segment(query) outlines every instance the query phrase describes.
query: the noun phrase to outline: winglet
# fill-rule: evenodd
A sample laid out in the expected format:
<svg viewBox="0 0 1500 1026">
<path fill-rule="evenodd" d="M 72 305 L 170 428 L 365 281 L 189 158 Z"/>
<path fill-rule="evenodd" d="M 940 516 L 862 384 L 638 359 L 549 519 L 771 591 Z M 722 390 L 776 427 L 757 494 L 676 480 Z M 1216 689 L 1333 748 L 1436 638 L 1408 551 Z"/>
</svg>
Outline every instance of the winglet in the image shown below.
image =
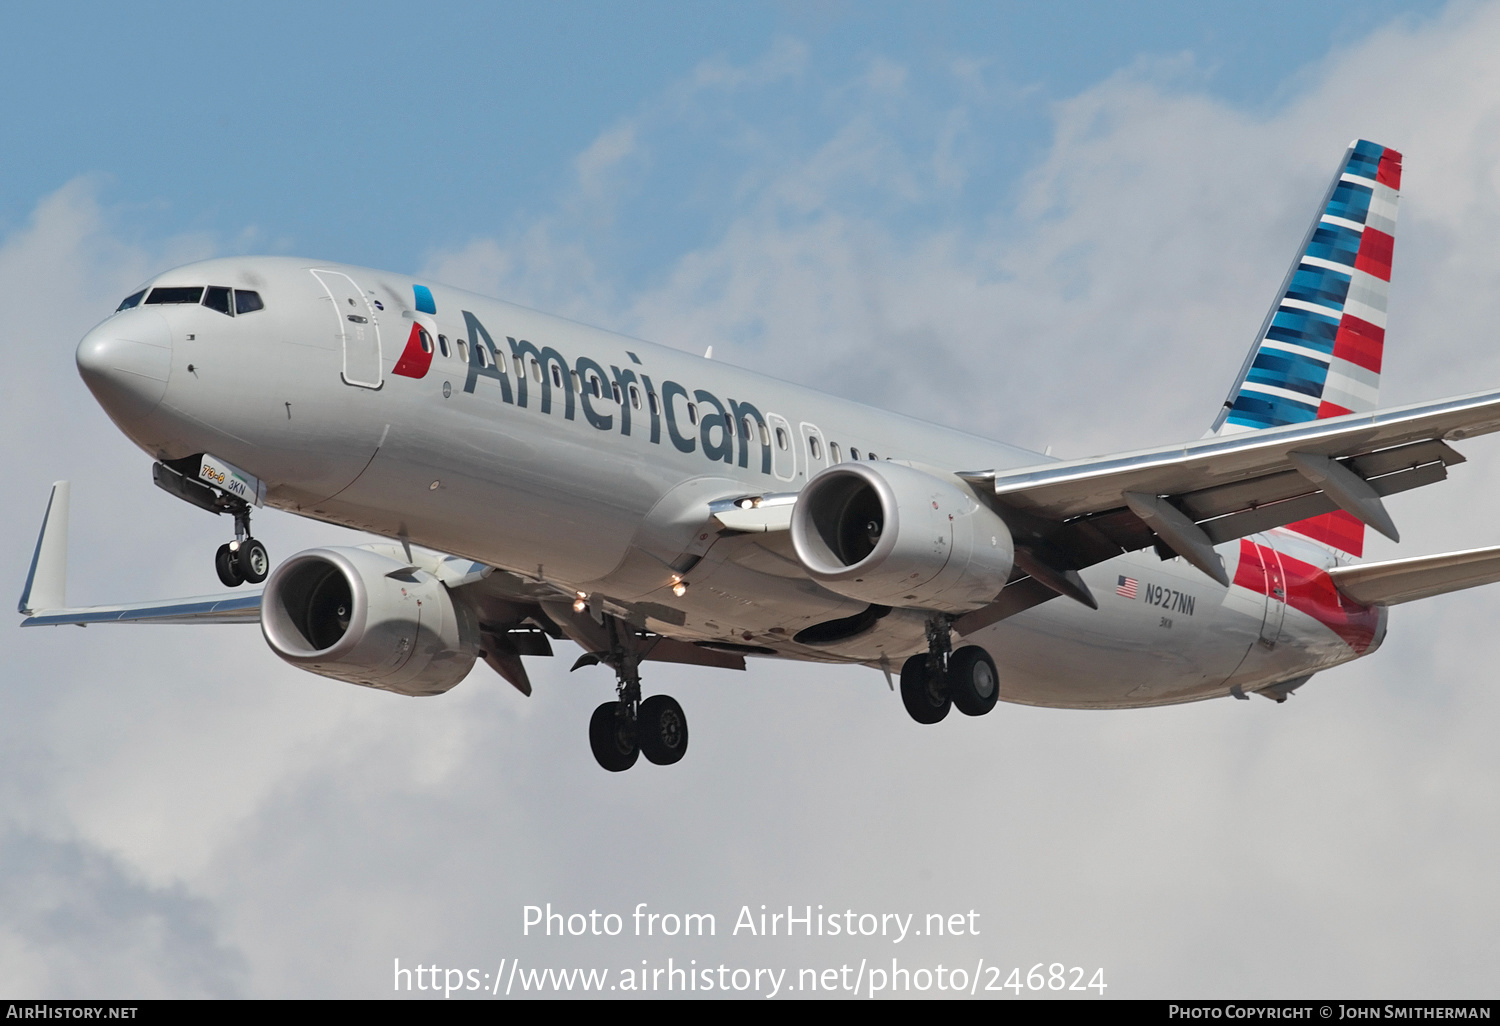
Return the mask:
<svg viewBox="0 0 1500 1026">
<path fill-rule="evenodd" d="M 69 481 L 59 481 L 54 483 L 24 589 L 18 607 L 20 613 L 29 615 L 39 610 L 66 608 L 65 594 L 70 490 Z"/>
</svg>

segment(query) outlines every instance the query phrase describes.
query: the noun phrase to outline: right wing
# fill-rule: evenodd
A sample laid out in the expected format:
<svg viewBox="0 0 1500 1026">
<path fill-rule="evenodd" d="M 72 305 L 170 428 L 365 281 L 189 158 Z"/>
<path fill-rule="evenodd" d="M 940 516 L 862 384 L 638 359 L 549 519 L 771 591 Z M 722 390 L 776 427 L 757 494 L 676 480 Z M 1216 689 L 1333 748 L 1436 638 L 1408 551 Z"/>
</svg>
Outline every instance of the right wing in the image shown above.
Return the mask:
<svg viewBox="0 0 1500 1026">
<path fill-rule="evenodd" d="M 1445 479 L 1447 466 L 1464 461 L 1446 442 L 1500 430 L 1500 392 L 1485 392 L 1441 401 L 1308 422 L 1132 452 L 1019 469 L 959 474 L 987 495 L 1022 544 L 1036 543 L 1059 554 L 1075 570 L 1151 544 L 1163 545 L 1222 582 L 1228 583 L 1212 546 L 1339 509 L 1388 534 L 1396 533 L 1380 497 Z"/>
</svg>

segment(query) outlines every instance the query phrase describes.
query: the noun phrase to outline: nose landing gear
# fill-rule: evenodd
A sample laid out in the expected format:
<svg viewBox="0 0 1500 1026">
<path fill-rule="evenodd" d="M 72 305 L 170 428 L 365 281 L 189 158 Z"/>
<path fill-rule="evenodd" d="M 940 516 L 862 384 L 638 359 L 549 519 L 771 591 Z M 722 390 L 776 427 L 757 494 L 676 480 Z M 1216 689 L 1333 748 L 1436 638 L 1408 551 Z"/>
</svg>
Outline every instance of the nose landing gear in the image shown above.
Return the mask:
<svg viewBox="0 0 1500 1026">
<path fill-rule="evenodd" d="M 153 463 L 153 478 L 157 486 L 181 499 L 215 514 L 230 513 L 234 517 L 235 539 L 219 547 L 214 559 L 217 576 L 226 587 L 236 587 L 243 583 L 260 584 L 268 575 L 271 563 L 265 546 L 250 535 L 250 503 L 240 496 L 197 479 L 206 457 L 201 454 L 181 460 Z M 256 481 L 256 487 L 248 490 L 251 495 L 263 495 L 263 488 Z M 233 475 L 242 482 L 246 476 L 235 470 Z"/>
<path fill-rule="evenodd" d="M 259 584 L 269 575 L 270 561 L 265 545 L 250 536 L 249 509 L 245 508 L 234 510 L 235 524 L 235 540 L 220 546 L 215 555 L 215 568 L 221 582 L 228 587 L 236 587 L 243 583 Z"/>
</svg>

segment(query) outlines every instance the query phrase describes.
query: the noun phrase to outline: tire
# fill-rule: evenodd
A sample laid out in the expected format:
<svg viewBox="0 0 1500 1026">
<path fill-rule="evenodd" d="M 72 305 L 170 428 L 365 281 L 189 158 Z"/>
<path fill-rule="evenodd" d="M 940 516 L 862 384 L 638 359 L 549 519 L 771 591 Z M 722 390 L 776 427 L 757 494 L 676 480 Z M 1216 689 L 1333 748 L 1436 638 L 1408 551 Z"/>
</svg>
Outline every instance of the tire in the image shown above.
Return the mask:
<svg viewBox="0 0 1500 1026">
<path fill-rule="evenodd" d="M 239 574 L 236 564 L 235 555 L 230 549 L 228 543 L 224 543 L 216 552 L 214 561 L 217 574 L 222 583 L 227 587 L 237 587 L 243 583 L 243 579 Z"/>
<path fill-rule="evenodd" d="M 637 722 L 637 734 L 640 750 L 650 762 L 659 765 L 671 765 L 681 760 L 687 750 L 688 740 L 688 725 L 683 710 L 675 700 L 665 695 L 655 695 L 643 701 L 639 706 Z"/>
<path fill-rule="evenodd" d="M 953 653 L 949 660 L 948 691 L 954 705 L 963 713 L 970 716 L 980 716 L 990 712 L 998 698 L 998 675 L 992 659 L 982 647 L 966 646 Z"/>
<path fill-rule="evenodd" d="M 234 560 L 239 575 L 246 581 L 253 584 L 262 583 L 268 575 L 270 568 L 269 556 L 264 545 L 254 538 L 247 538 L 241 543 Z"/>
<path fill-rule="evenodd" d="M 592 715 L 589 726 L 589 737 L 591 749 L 596 760 L 603 769 L 612 772 L 620 772 L 628 769 L 635 764 L 640 752 L 635 740 L 633 726 L 626 718 L 620 716 L 620 702 L 607 702 L 597 707 Z"/>
<path fill-rule="evenodd" d="M 931 681 L 927 666 L 927 654 L 914 655 L 902 666 L 900 690 L 903 703 L 911 717 L 918 723 L 933 724 L 939 722 L 947 715 L 952 703 L 940 681 Z"/>
</svg>

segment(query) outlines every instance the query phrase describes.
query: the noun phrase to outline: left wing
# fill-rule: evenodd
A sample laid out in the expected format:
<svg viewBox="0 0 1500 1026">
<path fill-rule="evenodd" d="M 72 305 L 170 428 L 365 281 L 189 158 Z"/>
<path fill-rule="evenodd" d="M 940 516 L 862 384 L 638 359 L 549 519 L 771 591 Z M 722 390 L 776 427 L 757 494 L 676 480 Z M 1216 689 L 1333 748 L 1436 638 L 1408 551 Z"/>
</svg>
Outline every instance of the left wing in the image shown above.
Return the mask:
<svg viewBox="0 0 1500 1026">
<path fill-rule="evenodd" d="M 261 593 L 212 595 L 135 604 L 51 609 L 37 611 L 23 619 L 21 627 L 73 624 L 83 626 L 95 623 L 217 623 L 254 624 L 260 622 Z"/>
<path fill-rule="evenodd" d="M 69 482 L 54 482 L 18 611 L 26 616 L 21 626 L 105 623 L 259 623 L 261 596 L 259 591 L 201 596 L 132 604 L 68 608 L 66 601 L 66 562 L 70 493 Z"/>
</svg>

